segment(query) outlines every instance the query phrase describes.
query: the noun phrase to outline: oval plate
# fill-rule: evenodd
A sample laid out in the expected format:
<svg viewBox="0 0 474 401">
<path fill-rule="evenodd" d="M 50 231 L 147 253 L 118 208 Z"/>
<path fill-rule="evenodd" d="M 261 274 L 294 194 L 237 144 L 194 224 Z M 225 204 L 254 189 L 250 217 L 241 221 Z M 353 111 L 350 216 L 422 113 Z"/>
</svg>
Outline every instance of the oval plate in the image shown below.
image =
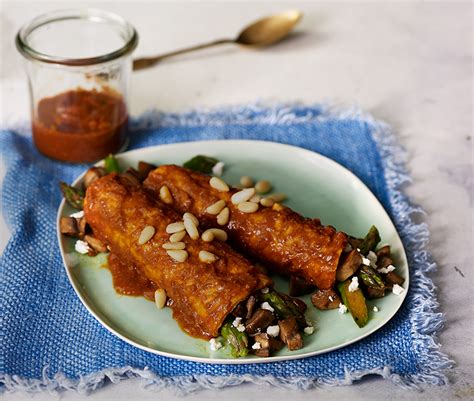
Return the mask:
<svg viewBox="0 0 474 401">
<path fill-rule="evenodd" d="M 398 274 L 405 278 L 404 288 L 408 290 L 408 265 L 402 243 L 392 222 L 380 203 L 367 187 L 350 171 L 333 161 L 316 153 L 296 147 L 270 142 L 233 140 L 192 142 L 157 146 L 126 152 L 116 156 L 122 167 L 135 167 L 140 160 L 156 164 L 181 164 L 198 154 L 213 156 L 225 163 L 224 180 L 235 185 L 242 175 L 251 175 L 255 179 L 268 179 L 273 183 L 275 192 L 283 192 L 289 195 L 287 205 L 307 217 L 318 217 L 324 223 L 361 238 L 373 224 L 378 227 L 383 243 L 390 243 Z M 338 349 L 360 340 L 379 329 L 393 317 L 402 304 L 407 291 L 399 296 L 390 293 L 384 298 L 368 301 L 369 321 L 365 327 L 359 329 L 349 313 L 341 314 L 336 310 L 320 311 L 312 307 L 309 296 L 301 297 L 309 305 L 307 315 L 316 327 L 315 334 L 305 337 L 305 347 L 296 351 L 281 350 L 272 357 L 260 358 L 253 356 L 236 359 L 232 358 L 227 347 L 211 353 L 208 342 L 190 337 L 183 332 L 172 318 L 170 308 L 158 310 L 153 303 L 142 298 L 119 295 L 114 290 L 110 273 L 105 267 L 106 255 L 90 257 L 74 252 L 74 240 L 59 233 L 59 218 L 75 212 L 63 200 L 58 211 L 58 238 L 64 264 L 70 281 L 80 299 L 92 315 L 108 330 L 126 342 L 146 351 L 174 358 L 209 363 L 237 364 L 271 362 L 308 357 Z M 276 289 L 288 292 L 288 281 L 274 276 Z M 80 184 L 83 174 L 73 184 Z M 379 312 L 372 312 L 375 305 L 379 308 Z"/>
</svg>

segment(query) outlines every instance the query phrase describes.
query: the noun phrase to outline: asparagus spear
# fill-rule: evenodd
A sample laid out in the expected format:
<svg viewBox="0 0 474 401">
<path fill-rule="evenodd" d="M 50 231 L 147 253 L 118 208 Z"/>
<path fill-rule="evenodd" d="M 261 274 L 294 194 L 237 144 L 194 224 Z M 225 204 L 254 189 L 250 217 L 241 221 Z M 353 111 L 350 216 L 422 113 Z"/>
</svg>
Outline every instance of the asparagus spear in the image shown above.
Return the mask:
<svg viewBox="0 0 474 401">
<path fill-rule="evenodd" d="M 371 250 L 375 250 L 375 248 L 380 241 L 381 239 L 378 231 L 376 227 L 372 226 L 369 231 L 367 235 L 365 237 L 360 247 L 359 247 L 361 255 L 367 255 Z"/>
<path fill-rule="evenodd" d="M 338 288 L 341 295 L 342 300 L 344 304 L 349 310 L 354 320 L 359 327 L 362 327 L 366 325 L 368 321 L 368 314 L 366 302 L 365 298 L 360 288 L 353 292 L 349 291 L 349 287 L 351 280 L 349 279 L 344 282 L 338 284 Z"/>
<path fill-rule="evenodd" d="M 217 159 L 210 157 L 201 155 L 197 155 L 188 161 L 183 164 L 183 167 L 187 168 L 194 171 L 200 172 L 206 174 L 210 174 L 215 164 L 219 162 Z"/>
<path fill-rule="evenodd" d="M 106 169 L 108 173 L 117 172 L 115 173 L 120 173 L 120 168 L 118 162 L 112 153 L 104 159 L 105 169 Z"/>
<path fill-rule="evenodd" d="M 366 286 L 369 287 L 376 289 L 383 289 L 385 288 L 385 284 L 380 275 L 370 266 L 362 265 L 360 268 L 359 274 L 359 278 L 363 281 Z"/>
<path fill-rule="evenodd" d="M 292 302 L 288 302 L 275 291 L 270 291 L 266 293 L 261 295 L 262 300 L 268 302 L 275 310 L 275 311 L 280 318 L 285 319 L 291 317 L 295 317 L 298 323 L 302 327 L 307 327 L 305 316 Z"/>
<path fill-rule="evenodd" d="M 67 202 L 70 205 L 74 208 L 79 210 L 83 210 L 84 204 L 84 195 L 82 191 L 69 185 L 64 182 L 60 182 L 60 187 L 61 191 Z"/>
<path fill-rule="evenodd" d="M 230 322 L 223 325 L 221 329 L 221 335 L 223 336 L 225 343 L 229 344 L 231 348 L 231 353 L 234 358 L 241 357 L 248 355 L 248 338 L 246 333 L 238 331 L 236 327 L 233 327 Z"/>
</svg>

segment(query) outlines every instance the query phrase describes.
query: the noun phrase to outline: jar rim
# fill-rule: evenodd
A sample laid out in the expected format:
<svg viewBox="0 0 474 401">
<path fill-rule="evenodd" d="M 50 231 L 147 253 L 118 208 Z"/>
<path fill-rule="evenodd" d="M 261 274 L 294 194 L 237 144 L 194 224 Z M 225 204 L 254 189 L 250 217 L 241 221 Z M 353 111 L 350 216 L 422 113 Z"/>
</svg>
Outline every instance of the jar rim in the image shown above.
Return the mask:
<svg viewBox="0 0 474 401">
<path fill-rule="evenodd" d="M 75 9 L 59 10 L 43 14 L 36 17 L 28 23 L 23 26 L 17 33 L 15 41 L 18 51 L 26 58 L 46 63 L 70 66 L 85 66 L 103 63 L 119 58 L 132 52 L 136 47 L 138 43 L 138 34 L 133 26 L 123 18 L 115 13 L 93 8 L 88 8 L 84 9 Z M 95 22 L 109 22 L 121 27 L 126 34 L 125 44 L 116 50 L 98 56 L 82 58 L 65 58 L 47 54 L 37 51 L 27 43 L 27 37 L 37 29 L 45 25 L 59 21 L 72 20 L 79 20 Z"/>
</svg>

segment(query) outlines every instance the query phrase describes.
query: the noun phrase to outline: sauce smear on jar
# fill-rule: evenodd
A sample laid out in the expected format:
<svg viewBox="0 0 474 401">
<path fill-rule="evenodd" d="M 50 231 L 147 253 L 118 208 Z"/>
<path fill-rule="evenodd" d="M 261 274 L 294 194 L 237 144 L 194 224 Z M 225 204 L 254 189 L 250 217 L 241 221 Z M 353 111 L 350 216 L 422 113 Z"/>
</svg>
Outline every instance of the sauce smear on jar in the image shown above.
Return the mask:
<svg viewBox="0 0 474 401">
<path fill-rule="evenodd" d="M 119 150 L 125 143 L 127 136 L 128 114 L 123 97 L 117 92 L 108 88 L 99 91 L 95 89 L 89 90 L 78 88 L 54 96 L 41 99 L 38 104 L 36 113 L 33 120 L 33 138 L 38 149 L 45 155 L 58 160 L 70 162 L 93 162 Z"/>
</svg>

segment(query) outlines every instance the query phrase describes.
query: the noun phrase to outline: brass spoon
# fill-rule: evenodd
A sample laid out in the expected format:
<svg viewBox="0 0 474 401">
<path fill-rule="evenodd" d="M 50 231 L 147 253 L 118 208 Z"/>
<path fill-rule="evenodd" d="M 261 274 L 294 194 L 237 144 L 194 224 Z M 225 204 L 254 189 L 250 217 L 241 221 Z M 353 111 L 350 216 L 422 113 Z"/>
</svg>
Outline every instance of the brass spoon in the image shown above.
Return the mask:
<svg viewBox="0 0 474 401">
<path fill-rule="evenodd" d="M 293 10 L 288 11 L 261 19 L 248 26 L 234 39 L 222 39 L 203 44 L 190 47 L 153 57 L 135 59 L 133 62 L 133 69 L 138 70 L 150 67 L 166 58 L 185 53 L 218 45 L 232 43 L 248 47 L 261 47 L 271 45 L 284 39 L 294 27 L 302 19 L 302 12 Z"/>
</svg>

